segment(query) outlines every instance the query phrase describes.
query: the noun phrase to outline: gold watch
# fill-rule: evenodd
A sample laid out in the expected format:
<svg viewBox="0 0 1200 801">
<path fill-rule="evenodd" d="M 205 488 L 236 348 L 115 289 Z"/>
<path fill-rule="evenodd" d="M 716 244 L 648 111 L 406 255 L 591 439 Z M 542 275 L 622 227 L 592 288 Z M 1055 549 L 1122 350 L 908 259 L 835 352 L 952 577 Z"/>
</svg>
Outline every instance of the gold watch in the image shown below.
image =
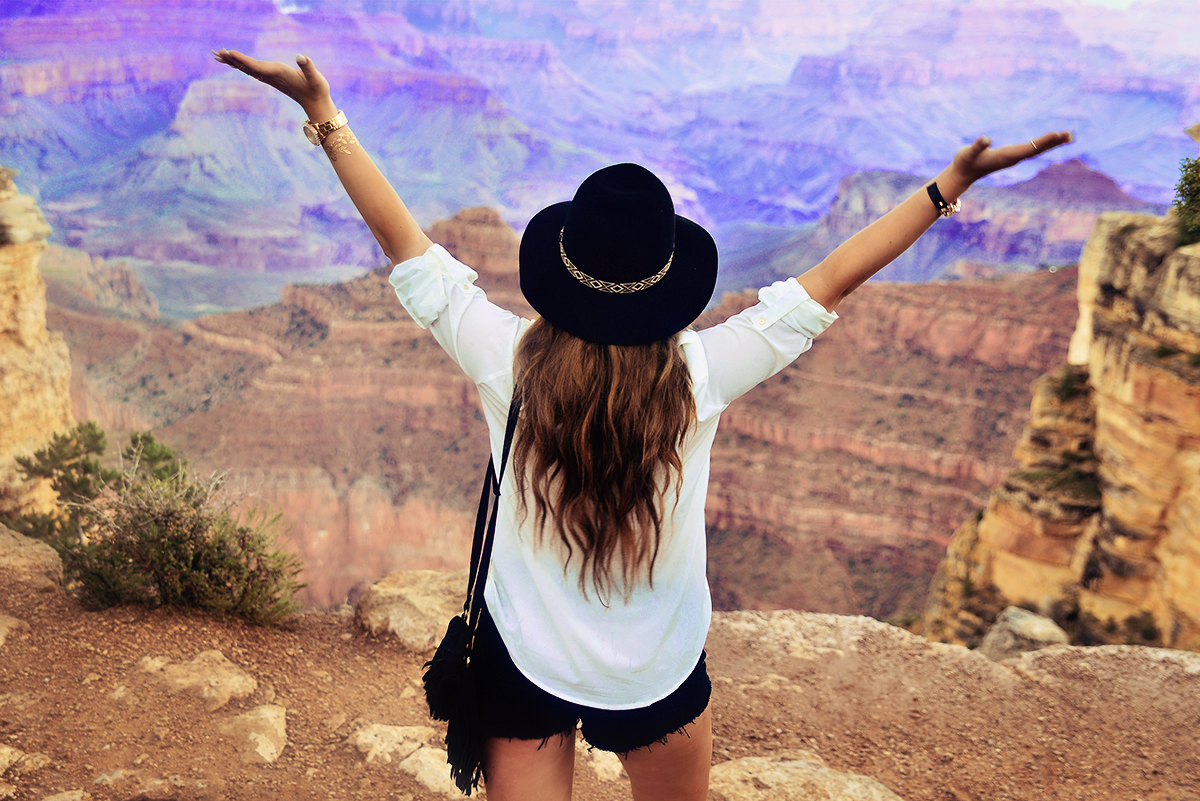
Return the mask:
<svg viewBox="0 0 1200 801">
<path fill-rule="evenodd" d="M 310 142 L 314 145 L 321 145 L 324 139 L 330 134 L 348 124 L 347 118 L 343 111 L 339 110 L 335 117 L 325 122 L 317 123 L 306 121 L 303 126 L 303 131 Z"/>
</svg>

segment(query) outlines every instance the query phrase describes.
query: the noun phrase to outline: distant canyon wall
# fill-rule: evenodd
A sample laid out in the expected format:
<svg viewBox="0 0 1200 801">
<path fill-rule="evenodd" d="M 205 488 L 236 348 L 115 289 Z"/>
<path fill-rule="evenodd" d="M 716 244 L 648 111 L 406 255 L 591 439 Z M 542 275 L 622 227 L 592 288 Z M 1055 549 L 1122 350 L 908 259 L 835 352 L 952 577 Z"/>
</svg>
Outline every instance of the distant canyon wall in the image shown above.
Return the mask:
<svg viewBox="0 0 1200 801">
<path fill-rule="evenodd" d="M 266 0 L 214 0 L 151 8 L 138 0 L 99 0 L 93 3 L 9 4 L 1 10 L 0 157 L 33 179 L 58 243 L 107 258 L 136 257 L 165 270 L 204 266 L 225 272 L 174 298 L 157 283 L 162 308 L 182 316 L 236 306 L 252 279 L 262 283 L 252 302 L 271 300 L 287 281 L 335 280 L 383 260 L 323 159 L 299 134 L 302 113 L 290 100 L 212 61 L 207 51 L 215 44 L 283 60 L 307 52 L 327 75 L 360 136 L 387 175 L 404 176 L 405 200 L 423 222 L 450 216 L 463 206 L 490 206 L 519 227 L 544 205 L 567 198 L 584 175 L 607 163 L 638 158 L 664 177 L 681 212 L 712 227 L 725 252 L 745 244 L 744 253 L 725 260 L 728 290 L 760 285 L 763 275 L 739 277 L 770 256 L 782 270 L 824 252 L 820 241 L 796 253 L 785 245 L 829 208 L 840 178 L 886 169 L 928 176 L 981 124 L 994 134 L 1044 123 L 1081 129 L 1078 143 L 1010 172 L 1026 178 L 1041 165 L 1072 154 L 1106 171 L 1137 196 L 1163 198 L 1178 161 L 1168 122 L 1198 106 L 1194 49 L 1185 38 L 1122 36 L 1126 22 L 1194 29 L 1195 10 L 1162 7 L 1084 12 L 1058 3 L 967 3 L 952 11 L 882 2 L 627 4 L 609 7 L 483 0 L 464 5 L 305 3 L 286 11 Z M 961 260 L 1011 267 L 1070 262 L 1092 220 L 1089 212 L 1063 202 L 1023 211 L 992 202 L 980 186 L 975 206 L 939 226 L 886 275 L 895 280 L 939 278 Z M 1158 120 L 1134 132 L 1105 124 L 1107 118 Z M 229 287 L 233 270 L 249 273 L 241 287 Z M 848 189 L 841 198 L 853 204 L 865 198 Z M 1093 197 L 1092 187 L 1078 183 L 1078 197 Z M 1080 115 L 1089 108 L 1105 109 L 1104 118 Z M 975 108 L 973 123 L 953 110 Z"/>
<path fill-rule="evenodd" d="M 932 587 L 924 624 L 928 635 L 951 642 L 975 642 L 998 608 L 1010 602 L 1027 605 L 1059 618 L 1082 642 L 1141 642 L 1195 648 L 1200 637 L 1200 244 L 1179 248 L 1175 218 L 1110 213 L 1101 218 L 1082 256 L 1078 291 L 1080 316 L 1070 349 L 1071 364 L 1037 382 L 1030 421 L 1015 455 L 1023 464 L 995 489 L 983 517 L 963 525 L 957 532 Z"/>
</svg>

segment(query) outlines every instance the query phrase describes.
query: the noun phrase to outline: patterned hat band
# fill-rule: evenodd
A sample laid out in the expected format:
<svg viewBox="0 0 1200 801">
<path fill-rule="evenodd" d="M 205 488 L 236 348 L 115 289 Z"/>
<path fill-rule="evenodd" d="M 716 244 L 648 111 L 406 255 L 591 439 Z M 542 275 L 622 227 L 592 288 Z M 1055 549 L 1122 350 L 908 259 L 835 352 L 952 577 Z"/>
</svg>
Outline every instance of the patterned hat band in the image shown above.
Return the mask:
<svg viewBox="0 0 1200 801">
<path fill-rule="evenodd" d="M 588 275 L 577 268 L 566 255 L 563 245 L 563 233 L 565 229 L 560 229 L 559 238 L 559 249 L 561 258 L 569 273 L 577 280 L 590 288 L 604 292 L 618 294 L 630 294 L 651 287 L 663 278 L 671 266 L 674 254 L 674 249 L 665 264 L 655 275 L 638 281 L 629 283 L 614 283 L 602 280 Z"/>
</svg>

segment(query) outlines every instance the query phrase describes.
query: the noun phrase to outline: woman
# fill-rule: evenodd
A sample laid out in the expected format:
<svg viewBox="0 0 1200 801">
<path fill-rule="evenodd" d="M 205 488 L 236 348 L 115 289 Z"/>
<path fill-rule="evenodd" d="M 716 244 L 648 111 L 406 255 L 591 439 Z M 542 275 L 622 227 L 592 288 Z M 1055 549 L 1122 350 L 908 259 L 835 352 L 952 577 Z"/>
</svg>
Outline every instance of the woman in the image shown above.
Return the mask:
<svg viewBox="0 0 1200 801">
<path fill-rule="evenodd" d="M 478 385 L 495 455 L 500 453 L 509 403 L 516 392 L 523 403 L 504 489 L 475 660 L 476 675 L 485 679 L 485 784 L 490 800 L 570 798 L 577 723 L 592 746 L 618 753 L 631 780 L 634 799 L 704 799 L 712 751 L 709 685 L 702 650 L 712 611 L 706 582 L 703 508 L 711 447 L 720 413 L 728 403 L 799 356 L 836 317 L 835 310 L 847 295 L 909 247 L 978 179 L 1068 141 L 1069 133 L 1049 133 L 1024 144 L 993 149 L 985 137 L 960 150 L 936 179 L 801 276 L 761 290 L 760 304 L 703 333 L 686 330 L 712 297 L 717 267 L 716 245 L 702 227 L 675 215 L 667 189 L 646 169 L 628 163 L 605 168 L 585 180 L 572 199 L 535 214 L 521 239 L 520 262 L 522 292 L 542 318 L 532 323 L 490 304 L 474 283 L 475 273 L 430 242 L 351 132 L 314 64 L 300 55 L 297 69 L 221 50 L 216 59 L 288 94 L 305 109 L 309 139 L 324 146 L 342 183 L 394 267 L 391 280 L 404 306 Z"/>
</svg>

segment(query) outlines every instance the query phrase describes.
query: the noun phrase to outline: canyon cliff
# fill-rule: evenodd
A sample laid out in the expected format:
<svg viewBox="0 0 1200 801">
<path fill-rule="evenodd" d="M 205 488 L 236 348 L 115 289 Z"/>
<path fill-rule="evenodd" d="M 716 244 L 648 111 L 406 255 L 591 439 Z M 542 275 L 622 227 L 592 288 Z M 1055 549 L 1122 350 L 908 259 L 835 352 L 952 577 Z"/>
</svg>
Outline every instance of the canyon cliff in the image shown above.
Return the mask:
<svg viewBox="0 0 1200 801">
<path fill-rule="evenodd" d="M 12 171 L 0 167 L 0 518 L 33 512 L 45 513 L 53 508 L 53 492 L 41 484 L 27 485 L 21 481 L 15 457 L 30 454 L 47 444 L 54 433 L 72 425 L 69 388 L 71 373 L 68 349 L 62 335 L 46 330 L 46 286 L 37 269 L 50 230 L 33 199 L 16 191 Z"/>
<path fill-rule="evenodd" d="M 928 637 L 973 645 L 1003 605 L 1020 603 L 1057 618 L 1082 642 L 1133 642 L 1192 648 L 1200 643 L 1200 389 L 1200 244 L 1180 248 L 1174 215 L 1105 214 L 1098 222 L 1080 260 L 1078 289 L 1079 321 L 1071 342 L 1068 365 L 1036 382 L 1030 420 L 1015 453 L 1023 468 L 1009 474 L 993 492 L 985 513 L 959 527 L 932 585 L 924 625 Z"/>
</svg>

